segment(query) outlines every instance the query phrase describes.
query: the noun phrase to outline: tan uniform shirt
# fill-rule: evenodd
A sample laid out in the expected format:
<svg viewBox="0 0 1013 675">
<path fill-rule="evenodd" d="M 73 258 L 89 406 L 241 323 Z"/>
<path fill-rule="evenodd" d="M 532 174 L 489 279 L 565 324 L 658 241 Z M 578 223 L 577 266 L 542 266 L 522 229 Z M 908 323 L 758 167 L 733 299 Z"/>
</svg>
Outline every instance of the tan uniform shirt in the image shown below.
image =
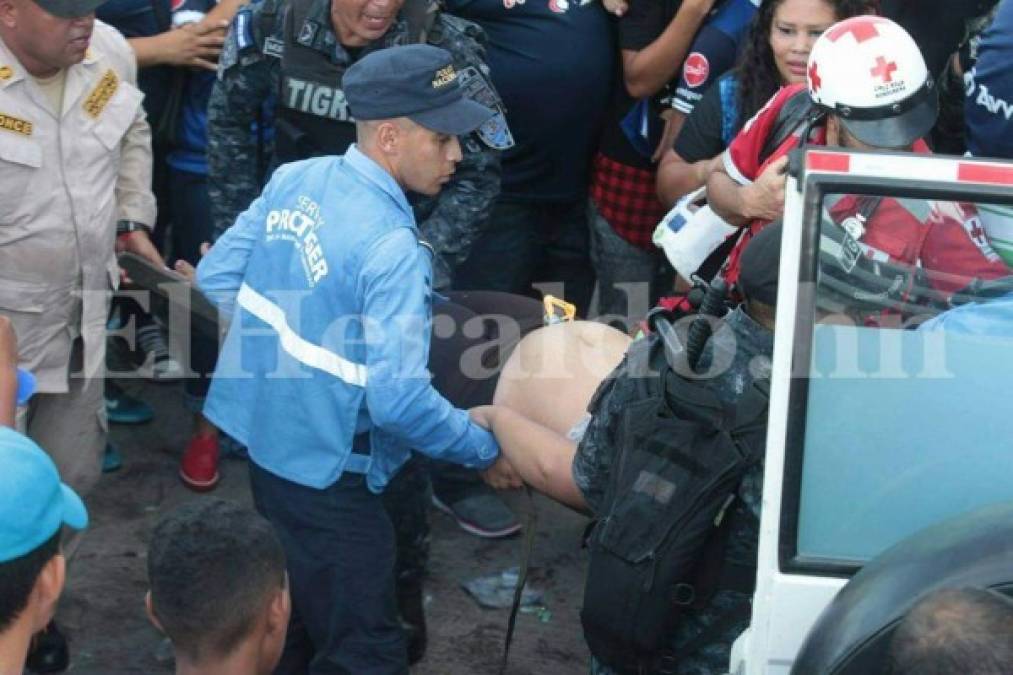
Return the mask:
<svg viewBox="0 0 1013 675">
<path fill-rule="evenodd" d="M 50 110 L 55 116 L 58 112 L 62 112 L 62 106 L 67 70 L 60 70 L 57 74 L 48 78 L 34 78 L 36 84 L 43 93 L 48 101 Z"/>
<path fill-rule="evenodd" d="M 119 281 L 114 251 L 115 223 L 119 218 L 154 224 L 155 202 L 151 190 L 151 133 L 141 106 L 142 95 L 136 86 L 136 57 L 124 38 L 108 25 L 96 21 L 89 50 L 83 62 L 67 68 L 61 115 L 54 115 L 48 98 L 0 39 L 0 312 L 11 317 L 18 340 L 20 364 L 36 374 L 39 393 L 65 393 L 68 389 L 68 372 L 73 336 L 80 334 L 84 340 L 86 375 L 95 377 L 104 366 L 105 330 L 110 294 Z"/>
</svg>

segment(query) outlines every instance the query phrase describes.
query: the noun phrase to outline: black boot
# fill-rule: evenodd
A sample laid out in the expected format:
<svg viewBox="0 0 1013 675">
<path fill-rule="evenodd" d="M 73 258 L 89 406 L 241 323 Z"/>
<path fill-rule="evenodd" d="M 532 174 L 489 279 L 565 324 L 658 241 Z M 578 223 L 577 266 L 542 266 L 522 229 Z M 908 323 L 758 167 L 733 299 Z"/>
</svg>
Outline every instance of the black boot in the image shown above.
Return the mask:
<svg viewBox="0 0 1013 675">
<path fill-rule="evenodd" d="M 427 633 L 423 602 L 422 581 L 415 581 L 399 580 L 397 590 L 397 602 L 402 625 L 405 631 L 409 664 L 413 665 L 422 659 L 425 653 L 427 642 Z"/>
<path fill-rule="evenodd" d="M 50 621 L 46 628 L 39 632 L 33 638 L 26 662 L 27 668 L 33 673 L 38 675 L 63 672 L 69 667 L 69 653 L 67 641 L 54 622 Z"/>
</svg>

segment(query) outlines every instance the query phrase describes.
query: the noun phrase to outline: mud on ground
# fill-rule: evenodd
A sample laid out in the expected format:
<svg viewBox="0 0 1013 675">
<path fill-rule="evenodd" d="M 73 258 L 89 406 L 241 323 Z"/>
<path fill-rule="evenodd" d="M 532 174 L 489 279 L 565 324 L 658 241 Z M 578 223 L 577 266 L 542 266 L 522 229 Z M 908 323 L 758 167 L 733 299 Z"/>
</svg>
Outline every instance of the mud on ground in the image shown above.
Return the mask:
<svg viewBox="0 0 1013 675">
<path fill-rule="evenodd" d="M 70 672 L 93 675 L 173 673 L 172 664 L 155 658 L 162 638 L 145 617 L 142 599 L 146 590 L 145 552 L 152 527 L 161 513 L 184 501 L 201 498 L 183 487 L 177 476 L 179 456 L 188 436 L 190 420 L 182 408 L 180 385 L 153 385 L 137 381 L 123 381 L 124 388 L 148 401 L 157 410 L 155 422 L 135 427 L 113 426 L 111 436 L 125 457 L 122 470 L 105 476 L 87 501 L 93 521 L 71 567 L 58 618 L 71 639 L 72 664 Z M 425 659 L 411 670 L 418 675 L 496 674 L 509 611 L 481 609 L 460 587 L 460 582 L 477 576 L 496 573 L 518 564 L 523 539 L 483 540 L 461 531 L 448 516 L 432 509 L 433 540 L 430 576 L 426 586 L 429 645 Z M 587 673 L 588 654 L 580 633 L 579 610 L 585 562 L 579 543 L 587 519 L 545 499 L 536 496 L 536 540 L 532 557 L 531 585 L 545 591 L 545 604 L 552 616 L 545 623 L 534 614 L 519 614 L 508 675 L 582 675 Z M 224 460 L 222 485 L 212 494 L 250 504 L 245 461 Z M 526 514 L 529 502 L 519 491 L 506 497 L 518 514 Z"/>
</svg>

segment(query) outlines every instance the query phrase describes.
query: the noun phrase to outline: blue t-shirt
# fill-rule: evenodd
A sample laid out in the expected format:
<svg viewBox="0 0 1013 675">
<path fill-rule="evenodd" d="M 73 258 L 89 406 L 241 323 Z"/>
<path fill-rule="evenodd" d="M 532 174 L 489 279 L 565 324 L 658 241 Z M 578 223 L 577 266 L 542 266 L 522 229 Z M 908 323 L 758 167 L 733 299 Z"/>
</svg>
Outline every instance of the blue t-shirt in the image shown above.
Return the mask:
<svg viewBox="0 0 1013 675">
<path fill-rule="evenodd" d="M 983 34 L 978 49 L 978 58 L 974 69 L 965 75 L 966 85 L 965 116 L 967 149 L 975 156 L 1013 158 L 1013 67 L 1013 0 L 1003 0 L 991 25 Z"/>
<path fill-rule="evenodd" d="M 214 72 L 201 69 L 187 69 L 179 117 L 176 122 L 176 135 L 173 149 L 166 159 L 171 168 L 201 175 L 208 175 L 206 155 L 207 141 L 207 107 L 216 76 Z M 179 25 L 200 20 L 217 5 L 217 0 L 174 0 L 172 10 L 173 24 Z"/>
<path fill-rule="evenodd" d="M 723 74 L 734 66 L 751 25 L 759 4 L 757 0 L 728 0 L 713 11 L 707 21 L 700 29 L 681 69 L 672 105 L 676 110 L 689 115 L 711 85 Z"/>
<path fill-rule="evenodd" d="M 560 201 L 580 198 L 586 193 L 590 160 L 594 152 L 615 69 L 616 50 L 610 18 L 598 0 L 448 0 L 447 10 L 482 25 L 488 36 L 487 57 L 492 79 L 506 106 L 508 122 L 517 144 L 503 155 L 502 196 L 527 201 Z"/>
<path fill-rule="evenodd" d="M 206 158 L 207 138 L 207 107 L 215 79 L 214 72 L 193 70 L 188 75 L 176 131 L 176 139 L 174 149 L 169 153 L 167 160 L 171 168 L 207 176 L 208 171 Z"/>
<path fill-rule="evenodd" d="M 127 38 L 148 37 L 160 34 L 170 28 L 169 18 L 171 13 L 170 0 L 109 0 L 98 7 L 96 17 L 120 31 Z M 144 107 L 151 125 L 156 127 L 165 108 L 172 83 L 172 68 L 168 66 L 155 66 L 140 70 L 138 74 L 138 86 L 144 94 Z M 159 13 L 155 11 L 155 2 L 163 10 Z M 164 17 L 161 24 L 159 14 Z"/>
<path fill-rule="evenodd" d="M 127 38 L 155 36 L 169 30 L 173 25 L 199 20 L 217 4 L 216 0 L 115 0 L 108 0 L 95 12 L 98 18 L 115 27 Z M 166 161 L 174 168 L 206 175 L 207 171 L 205 152 L 207 141 L 207 122 L 206 109 L 215 77 L 214 72 L 190 69 L 185 72 L 185 81 L 179 117 L 176 121 L 176 137 Z M 145 95 L 144 106 L 151 126 L 157 129 L 167 105 L 176 74 L 172 66 L 156 66 L 140 69 L 138 76 L 139 87 Z"/>
</svg>

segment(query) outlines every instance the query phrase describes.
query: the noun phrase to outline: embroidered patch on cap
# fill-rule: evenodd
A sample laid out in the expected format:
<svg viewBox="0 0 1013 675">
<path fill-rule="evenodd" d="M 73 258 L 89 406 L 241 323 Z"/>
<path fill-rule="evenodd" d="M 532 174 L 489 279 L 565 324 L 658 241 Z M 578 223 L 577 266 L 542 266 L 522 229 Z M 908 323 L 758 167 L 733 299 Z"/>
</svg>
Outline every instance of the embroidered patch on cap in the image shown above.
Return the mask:
<svg viewBox="0 0 1013 675">
<path fill-rule="evenodd" d="M 447 66 L 436 71 L 432 84 L 433 89 L 439 88 L 447 85 L 455 81 L 457 77 L 457 74 L 452 64 Z"/>
</svg>

